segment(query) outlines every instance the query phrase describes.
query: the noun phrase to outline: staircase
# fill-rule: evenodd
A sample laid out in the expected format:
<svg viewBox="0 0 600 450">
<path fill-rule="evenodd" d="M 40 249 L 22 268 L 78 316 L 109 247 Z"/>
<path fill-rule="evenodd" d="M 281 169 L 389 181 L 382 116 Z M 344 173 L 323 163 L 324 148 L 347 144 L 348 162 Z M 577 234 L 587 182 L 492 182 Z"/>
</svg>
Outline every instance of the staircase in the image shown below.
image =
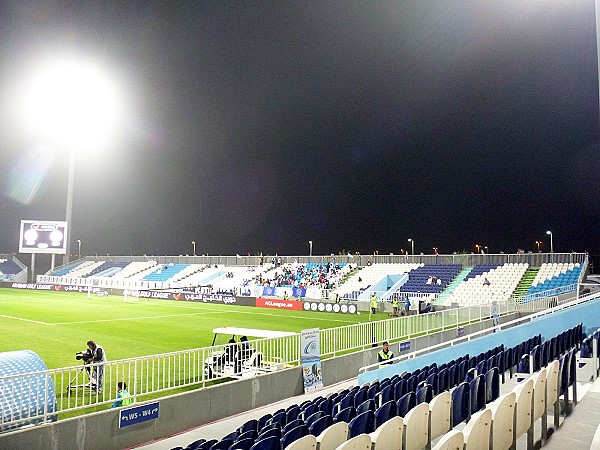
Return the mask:
<svg viewBox="0 0 600 450">
<path fill-rule="evenodd" d="M 441 305 L 444 304 L 450 293 L 454 291 L 458 285 L 462 282 L 467 275 L 471 272 L 472 268 L 463 268 L 462 270 L 448 286 L 447 286 L 445 290 L 439 294 L 437 298 L 433 303 Z"/>
<path fill-rule="evenodd" d="M 531 286 L 536 276 L 540 269 L 541 268 L 529 268 L 525 273 L 517 286 L 513 295 L 515 297 L 521 297 L 525 296 L 528 290 Z"/>
</svg>

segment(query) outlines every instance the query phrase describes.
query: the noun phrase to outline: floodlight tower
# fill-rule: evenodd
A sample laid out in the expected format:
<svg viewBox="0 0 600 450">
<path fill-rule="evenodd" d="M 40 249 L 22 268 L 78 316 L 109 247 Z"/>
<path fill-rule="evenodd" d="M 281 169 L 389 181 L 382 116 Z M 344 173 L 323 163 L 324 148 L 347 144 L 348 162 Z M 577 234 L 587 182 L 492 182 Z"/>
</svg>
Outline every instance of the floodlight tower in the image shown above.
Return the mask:
<svg viewBox="0 0 600 450">
<path fill-rule="evenodd" d="M 114 85 L 97 64 L 86 61 L 71 59 L 60 60 L 53 56 L 35 68 L 30 78 L 26 78 L 26 82 L 19 97 L 22 114 L 41 138 L 69 151 L 69 162 L 65 219 L 68 223 L 69 231 L 66 241 L 63 263 L 68 263 L 70 258 L 74 188 L 75 164 L 76 152 L 104 145 L 112 135 L 120 116 L 120 104 Z"/>
<path fill-rule="evenodd" d="M 414 255 L 414 241 L 411 237 L 410 239 L 409 237 L 408 242 L 412 243 L 411 244 L 411 254 Z"/>
</svg>

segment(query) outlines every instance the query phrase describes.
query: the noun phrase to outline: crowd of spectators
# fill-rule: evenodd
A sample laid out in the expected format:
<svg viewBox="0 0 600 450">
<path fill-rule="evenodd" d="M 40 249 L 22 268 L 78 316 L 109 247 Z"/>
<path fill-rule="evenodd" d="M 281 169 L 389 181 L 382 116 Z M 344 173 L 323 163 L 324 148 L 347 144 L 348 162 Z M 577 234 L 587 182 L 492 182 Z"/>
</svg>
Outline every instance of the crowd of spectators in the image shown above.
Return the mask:
<svg viewBox="0 0 600 450">
<path fill-rule="evenodd" d="M 341 265 L 331 262 L 327 264 L 308 264 L 306 265 L 295 262 L 291 264 L 280 265 L 271 278 L 260 274 L 255 277 L 255 282 L 260 285 L 274 287 L 291 287 L 295 288 L 318 287 L 324 289 L 332 289 L 336 285 L 340 278 Z"/>
</svg>

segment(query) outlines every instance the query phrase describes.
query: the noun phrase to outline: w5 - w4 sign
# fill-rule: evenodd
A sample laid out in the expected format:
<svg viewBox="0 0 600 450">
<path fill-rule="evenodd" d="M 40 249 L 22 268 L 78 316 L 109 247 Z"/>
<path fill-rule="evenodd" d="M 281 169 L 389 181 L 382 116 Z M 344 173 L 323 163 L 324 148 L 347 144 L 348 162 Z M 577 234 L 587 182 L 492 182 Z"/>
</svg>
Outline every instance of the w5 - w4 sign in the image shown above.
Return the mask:
<svg viewBox="0 0 600 450">
<path fill-rule="evenodd" d="M 119 428 L 122 428 L 147 421 L 157 419 L 159 416 L 159 402 L 154 402 L 152 403 L 120 410 L 119 423 Z"/>
</svg>

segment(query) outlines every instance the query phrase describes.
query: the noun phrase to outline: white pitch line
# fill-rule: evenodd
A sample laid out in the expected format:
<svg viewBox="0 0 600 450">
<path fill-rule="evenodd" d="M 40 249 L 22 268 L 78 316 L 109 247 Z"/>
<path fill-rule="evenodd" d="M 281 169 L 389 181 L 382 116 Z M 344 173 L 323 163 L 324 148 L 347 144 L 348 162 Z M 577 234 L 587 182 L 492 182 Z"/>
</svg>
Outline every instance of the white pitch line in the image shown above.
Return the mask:
<svg viewBox="0 0 600 450">
<path fill-rule="evenodd" d="M 64 325 L 79 324 L 96 323 L 109 322 L 122 321 L 143 320 L 152 319 L 165 318 L 185 316 L 202 315 L 207 315 L 203 312 L 197 312 L 199 313 L 181 314 L 176 314 L 156 316 L 152 316 L 132 317 L 122 318 L 104 319 L 84 321 L 66 322 L 53 323 L 47 325 Z"/>
<path fill-rule="evenodd" d="M 27 319 L 16 317 L 5 315 L 0 315 L 0 317 L 1 317 L 14 320 L 24 321 L 38 324 L 45 325 L 51 325 L 51 324 L 44 322 Z"/>
</svg>

